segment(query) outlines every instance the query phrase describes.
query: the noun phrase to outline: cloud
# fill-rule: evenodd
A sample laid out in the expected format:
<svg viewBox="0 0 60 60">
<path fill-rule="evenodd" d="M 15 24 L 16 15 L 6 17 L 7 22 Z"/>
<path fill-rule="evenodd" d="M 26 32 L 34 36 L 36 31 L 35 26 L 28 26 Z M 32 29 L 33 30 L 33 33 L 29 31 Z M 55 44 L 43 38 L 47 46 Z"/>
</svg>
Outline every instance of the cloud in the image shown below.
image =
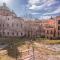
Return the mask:
<svg viewBox="0 0 60 60">
<path fill-rule="evenodd" d="M 28 8 L 34 10 L 38 10 L 46 7 L 51 5 L 55 3 L 55 1 L 53 0 L 29 0 L 28 4 L 29 2 L 29 5 L 32 5 Z M 37 3 L 41 3 L 40 4 L 38 7 Z"/>
<path fill-rule="evenodd" d="M 49 15 L 50 16 L 55 14 L 55 15 L 60 13 L 60 1 L 58 0 L 28 0 L 28 6 L 29 4 L 28 8 L 32 15 L 35 16 L 40 16 L 38 17 L 43 16 L 48 16 Z"/>
<path fill-rule="evenodd" d="M 30 0 L 27 2 L 31 5 L 35 5 L 33 4 L 39 3 L 40 0 Z"/>
<path fill-rule="evenodd" d="M 47 19 L 51 18 L 51 16 L 40 16 L 39 19 Z"/>
<path fill-rule="evenodd" d="M 44 13 L 43 15 L 48 15 L 60 13 L 60 7 L 57 8 L 57 9 L 51 12 Z"/>
<path fill-rule="evenodd" d="M 39 14 L 41 13 L 34 12 L 36 13 L 31 13 L 32 15 Z"/>
<path fill-rule="evenodd" d="M 9 5 L 9 3 L 10 5 L 13 0 L 0 0 L 0 4 L 4 2 Z"/>
<path fill-rule="evenodd" d="M 40 6 L 34 5 L 33 5 L 30 7 L 28 8 L 32 10 L 37 10 L 41 9 L 46 5 L 44 4 Z"/>
</svg>

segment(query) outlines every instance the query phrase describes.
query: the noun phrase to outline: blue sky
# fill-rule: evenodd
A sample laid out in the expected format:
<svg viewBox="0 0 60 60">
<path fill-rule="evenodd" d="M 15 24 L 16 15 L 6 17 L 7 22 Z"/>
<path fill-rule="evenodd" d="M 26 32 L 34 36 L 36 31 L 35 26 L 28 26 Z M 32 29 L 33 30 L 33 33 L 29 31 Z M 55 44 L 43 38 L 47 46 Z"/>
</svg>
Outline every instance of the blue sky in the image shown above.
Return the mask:
<svg viewBox="0 0 60 60">
<path fill-rule="evenodd" d="M 18 16 L 25 17 L 27 17 L 30 18 L 28 17 L 33 18 L 41 18 L 43 15 L 43 17 L 54 16 L 60 15 L 60 0 L 4 0 L 0 0 L 0 4 L 1 3 L 5 1 L 7 5 L 9 8 L 14 10 Z"/>
</svg>

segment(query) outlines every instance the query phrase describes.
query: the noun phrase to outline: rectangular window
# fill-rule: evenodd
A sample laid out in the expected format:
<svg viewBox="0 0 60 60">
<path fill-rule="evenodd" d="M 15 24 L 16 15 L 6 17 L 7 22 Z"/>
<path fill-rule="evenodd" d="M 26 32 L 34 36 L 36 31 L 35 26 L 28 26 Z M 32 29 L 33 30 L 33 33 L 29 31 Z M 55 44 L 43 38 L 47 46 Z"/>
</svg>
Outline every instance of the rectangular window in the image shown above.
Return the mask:
<svg viewBox="0 0 60 60">
<path fill-rule="evenodd" d="M 22 29 L 22 25 L 21 23 L 21 27 Z"/>
<path fill-rule="evenodd" d="M 9 27 L 9 24 L 7 24 L 7 27 Z"/>
<path fill-rule="evenodd" d="M 14 32 L 12 32 L 12 35 L 14 35 Z"/>
<path fill-rule="evenodd" d="M 18 37 L 18 33 L 17 31 L 17 35 Z"/>
<path fill-rule="evenodd" d="M 47 34 L 49 34 L 49 31 L 47 29 Z"/>
<path fill-rule="evenodd" d="M 58 20 L 58 24 L 60 24 L 60 20 Z"/>
<path fill-rule="evenodd" d="M 3 32 L 3 36 L 5 33 L 6 32 Z"/>
<path fill-rule="evenodd" d="M 4 23 L 3 26 L 4 28 Z"/>
<path fill-rule="evenodd" d="M 58 35 L 60 35 L 60 32 L 58 32 Z"/>
<path fill-rule="evenodd" d="M 13 22 L 12 24 L 12 28 L 14 26 Z"/>
<path fill-rule="evenodd" d="M 21 35 L 22 37 L 22 32 Z"/>
<path fill-rule="evenodd" d="M 58 30 L 60 30 L 60 26 L 58 26 Z"/>
<path fill-rule="evenodd" d="M 9 32 L 6 33 L 9 35 Z"/>
<path fill-rule="evenodd" d="M 9 21 L 9 18 L 8 19 Z"/>
<path fill-rule="evenodd" d="M 18 23 L 17 26 L 18 28 Z"/>
<path fill-rule="evenodd" d="M 0 26 L 1 28 L 1 23 Z"/>
<path fill-rule="evenodd" d="M 53 31 L 51 31 L 51 34 L 53 34 Z"/>
</svg>

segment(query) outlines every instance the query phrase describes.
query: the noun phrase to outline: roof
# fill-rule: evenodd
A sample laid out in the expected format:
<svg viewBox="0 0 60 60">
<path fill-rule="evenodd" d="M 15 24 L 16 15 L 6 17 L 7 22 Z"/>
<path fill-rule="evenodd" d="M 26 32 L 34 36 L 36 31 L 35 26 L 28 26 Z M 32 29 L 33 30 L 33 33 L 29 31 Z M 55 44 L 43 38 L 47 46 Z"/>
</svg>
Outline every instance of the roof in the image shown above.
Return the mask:
<svg viewBox="0 0 60 60">
<path fill-rule="evenodd" d="M 1 5 L 0 8 L 0 15 L 8 16 L 13 15 L 11 16 L 16 16 L 15 12 L 13 10 L 11 11 L 6 4 L 7 3 L 3 3 L 2 7 Z"/>
<path fill-rule="evenodd" d="M 4 10 L 2 9 L 7 10 L 11 10 L 7 7 L 6 3 L 2 3 L 4 4 L 1 6 L 0 5 L 0 9 Z"/>
</svg>

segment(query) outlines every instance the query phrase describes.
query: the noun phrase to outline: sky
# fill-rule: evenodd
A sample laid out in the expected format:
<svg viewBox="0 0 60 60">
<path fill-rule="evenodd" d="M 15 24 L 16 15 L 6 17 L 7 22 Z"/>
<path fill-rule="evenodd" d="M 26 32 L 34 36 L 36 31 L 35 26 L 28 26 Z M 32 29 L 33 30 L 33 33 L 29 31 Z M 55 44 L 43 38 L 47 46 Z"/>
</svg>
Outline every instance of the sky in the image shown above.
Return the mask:
<svg viewBox="0 0 60 60">
<path fill-rule="evenodd" d="M 8 7 L 12 10 L 14 10 L 17 15 L 17 16 L 31 18 L 39 18 L 37 19 L 44 18 L 49 18 L 51 16 L 59 16 L 60 14 L 60 0 L 0 0 L 0 6 L 4 1 L 6 3 Z"/>
</svg>

